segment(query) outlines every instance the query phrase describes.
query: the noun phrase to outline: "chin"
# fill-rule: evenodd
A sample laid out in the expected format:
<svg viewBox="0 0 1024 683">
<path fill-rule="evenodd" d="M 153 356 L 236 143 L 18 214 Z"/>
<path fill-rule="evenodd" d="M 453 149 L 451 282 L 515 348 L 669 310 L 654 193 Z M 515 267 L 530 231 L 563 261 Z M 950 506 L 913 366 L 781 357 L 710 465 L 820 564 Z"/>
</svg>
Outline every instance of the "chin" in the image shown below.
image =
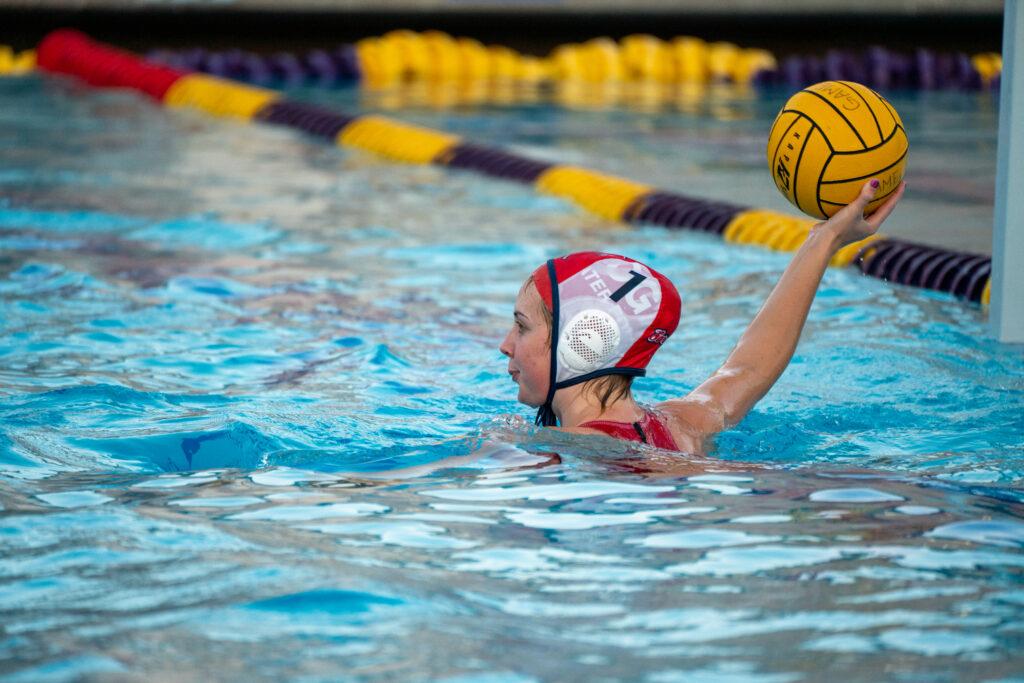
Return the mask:
<svg viewBox="0 0 1024 683">
<path fill-rule="evenodd" d="M 539 408 L 543 403 L 543 398 L 539 399 L 529 395 L 521 388 L 517 397 L 518 402 L 532 408 Z"/>
</svg>

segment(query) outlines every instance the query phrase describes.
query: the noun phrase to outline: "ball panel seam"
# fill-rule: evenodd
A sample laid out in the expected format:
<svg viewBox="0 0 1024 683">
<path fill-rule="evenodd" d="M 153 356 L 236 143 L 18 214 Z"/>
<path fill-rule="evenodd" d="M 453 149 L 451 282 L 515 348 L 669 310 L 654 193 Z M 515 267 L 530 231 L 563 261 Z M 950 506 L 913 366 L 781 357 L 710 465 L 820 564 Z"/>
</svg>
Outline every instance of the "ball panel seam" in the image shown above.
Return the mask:
<svg viewBox="0 0 1024 683">
<path fill-rule="evenodd" d="M 879 139 L 881 140 L 886 137 L 883 133 L 880 123 L 874 111 L 874 109 L 856 86 L 847 81 L 835 81 L 846 86 L 852 90 L 864 103 L 875 123 L 879 135 Z"/>
<path fill-rule="evenodd" d="M 832 109 L 846 122 L 864 148 L 869 147 L 855 125 L 844 115 L 842 111 L 826 98 L 820 94 L 810 90 L 805 89 L 802 92 L 808 93 L 821 100 L 827 104 Z"/>
<path fill-rule="evenodd" d="M 836 151 L 835 155 L 858 155 L 875 150 L 889 143 L 896 136 L 898 132 L 903 132 L 905 139 L 906 135 L 905 131 L 901 125 L 897 125 L 896 127 L 890 135 L 878 144 L 861 150 L 843 151 Z"/>
<path fill-rule="evenodd" d="M 815 196 L 817 201 L 818 208 L 822 216 L 829 216 L 822 205 L 822 202 L 820 188 L 824 176 L 835 153 L 833 151 L 822 165 L 816 186 Z M 826 138 L 823 134 L 821 137 Z"/>
<path fill-rule="evenodd" d="M 909 149 L 905 149 L 901 155 L 890 164 L 865 175 L 845 178 L 838 180 L 820 181 L 820 184 L 826 185 L 829 184 L 840 184 L 858 180 L 867 180 L 893 168 L 903 161 L 906 157 Z"/>
<path fill-rule="evenodd" d="M 869 204 L 869 206 L 879 203 L 898 189 L 898 184 L 895 188 L 881 195 L 876 196 Z M 819 201 L 825 204 L 842 207 L 848 203 L 835 202 L 819 198 Z"/>
</svg>

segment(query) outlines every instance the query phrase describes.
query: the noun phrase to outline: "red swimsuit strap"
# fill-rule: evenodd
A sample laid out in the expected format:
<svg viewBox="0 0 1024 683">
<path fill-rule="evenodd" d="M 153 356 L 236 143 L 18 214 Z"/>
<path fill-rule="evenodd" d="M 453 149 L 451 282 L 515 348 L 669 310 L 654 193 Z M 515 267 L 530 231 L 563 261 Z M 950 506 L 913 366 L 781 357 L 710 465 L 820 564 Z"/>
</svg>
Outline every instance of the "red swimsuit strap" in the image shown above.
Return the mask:
<svg viewBox="0 0 1024 683">
<path fill-rule="evenodd" d="M 661 421 L 657 415 L 649 411 L 645 411 L 640 421 L 631 423 L 603 420 L 596 420 L 579 425 L 579 427 L 594 429 L 613 437 L 629 441 L 640 442 L 664 449 L 673 450 L 679 450 L 667 426 Z"/>
</svg>

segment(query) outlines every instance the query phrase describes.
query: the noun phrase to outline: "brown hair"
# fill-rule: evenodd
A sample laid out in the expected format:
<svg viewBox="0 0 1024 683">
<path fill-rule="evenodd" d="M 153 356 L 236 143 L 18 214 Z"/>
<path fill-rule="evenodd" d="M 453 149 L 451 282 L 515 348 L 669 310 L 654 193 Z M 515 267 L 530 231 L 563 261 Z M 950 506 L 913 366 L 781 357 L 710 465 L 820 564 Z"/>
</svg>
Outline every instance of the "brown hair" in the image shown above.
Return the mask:
<svg viewBox="0 0 1024 683">
<path fill-rule="evenodd" d="M 629 397 L 631 392 L 631 387 L 634 376 L 613 374 L 599 377 L 584 382 L 584 389 L 592 393 L 598 398 L 602 412 L 607 410 L 609 403 Z M 542 301 L 540 306 L 542 318 L 548 331 L 548 348 L 551 346 L 554 323 L 552 313 Z M 532 274 L 524 283 L 521 290 L 536 284 Z"/>
</svg>

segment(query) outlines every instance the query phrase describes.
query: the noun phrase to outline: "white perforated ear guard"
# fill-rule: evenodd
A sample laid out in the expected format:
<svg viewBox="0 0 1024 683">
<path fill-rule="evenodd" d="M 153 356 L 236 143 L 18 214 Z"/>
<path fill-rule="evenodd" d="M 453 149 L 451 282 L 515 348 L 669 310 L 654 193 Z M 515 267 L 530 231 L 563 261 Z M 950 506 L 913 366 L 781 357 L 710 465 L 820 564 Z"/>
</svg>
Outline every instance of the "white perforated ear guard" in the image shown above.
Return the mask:
<svg viewBox="0 0 1024 683">
<path fill-rule="evenodd" d="M 559 337 L 557 350 L 559 362 L 576 373 L 589 373 L 602 368 L 613 356 L 619 344 L 621 336 L 619 326 L 613 317 L 606 312 L 596 309 L 587 309 L 578 313 L 566 324 Z"/>
</svg>

